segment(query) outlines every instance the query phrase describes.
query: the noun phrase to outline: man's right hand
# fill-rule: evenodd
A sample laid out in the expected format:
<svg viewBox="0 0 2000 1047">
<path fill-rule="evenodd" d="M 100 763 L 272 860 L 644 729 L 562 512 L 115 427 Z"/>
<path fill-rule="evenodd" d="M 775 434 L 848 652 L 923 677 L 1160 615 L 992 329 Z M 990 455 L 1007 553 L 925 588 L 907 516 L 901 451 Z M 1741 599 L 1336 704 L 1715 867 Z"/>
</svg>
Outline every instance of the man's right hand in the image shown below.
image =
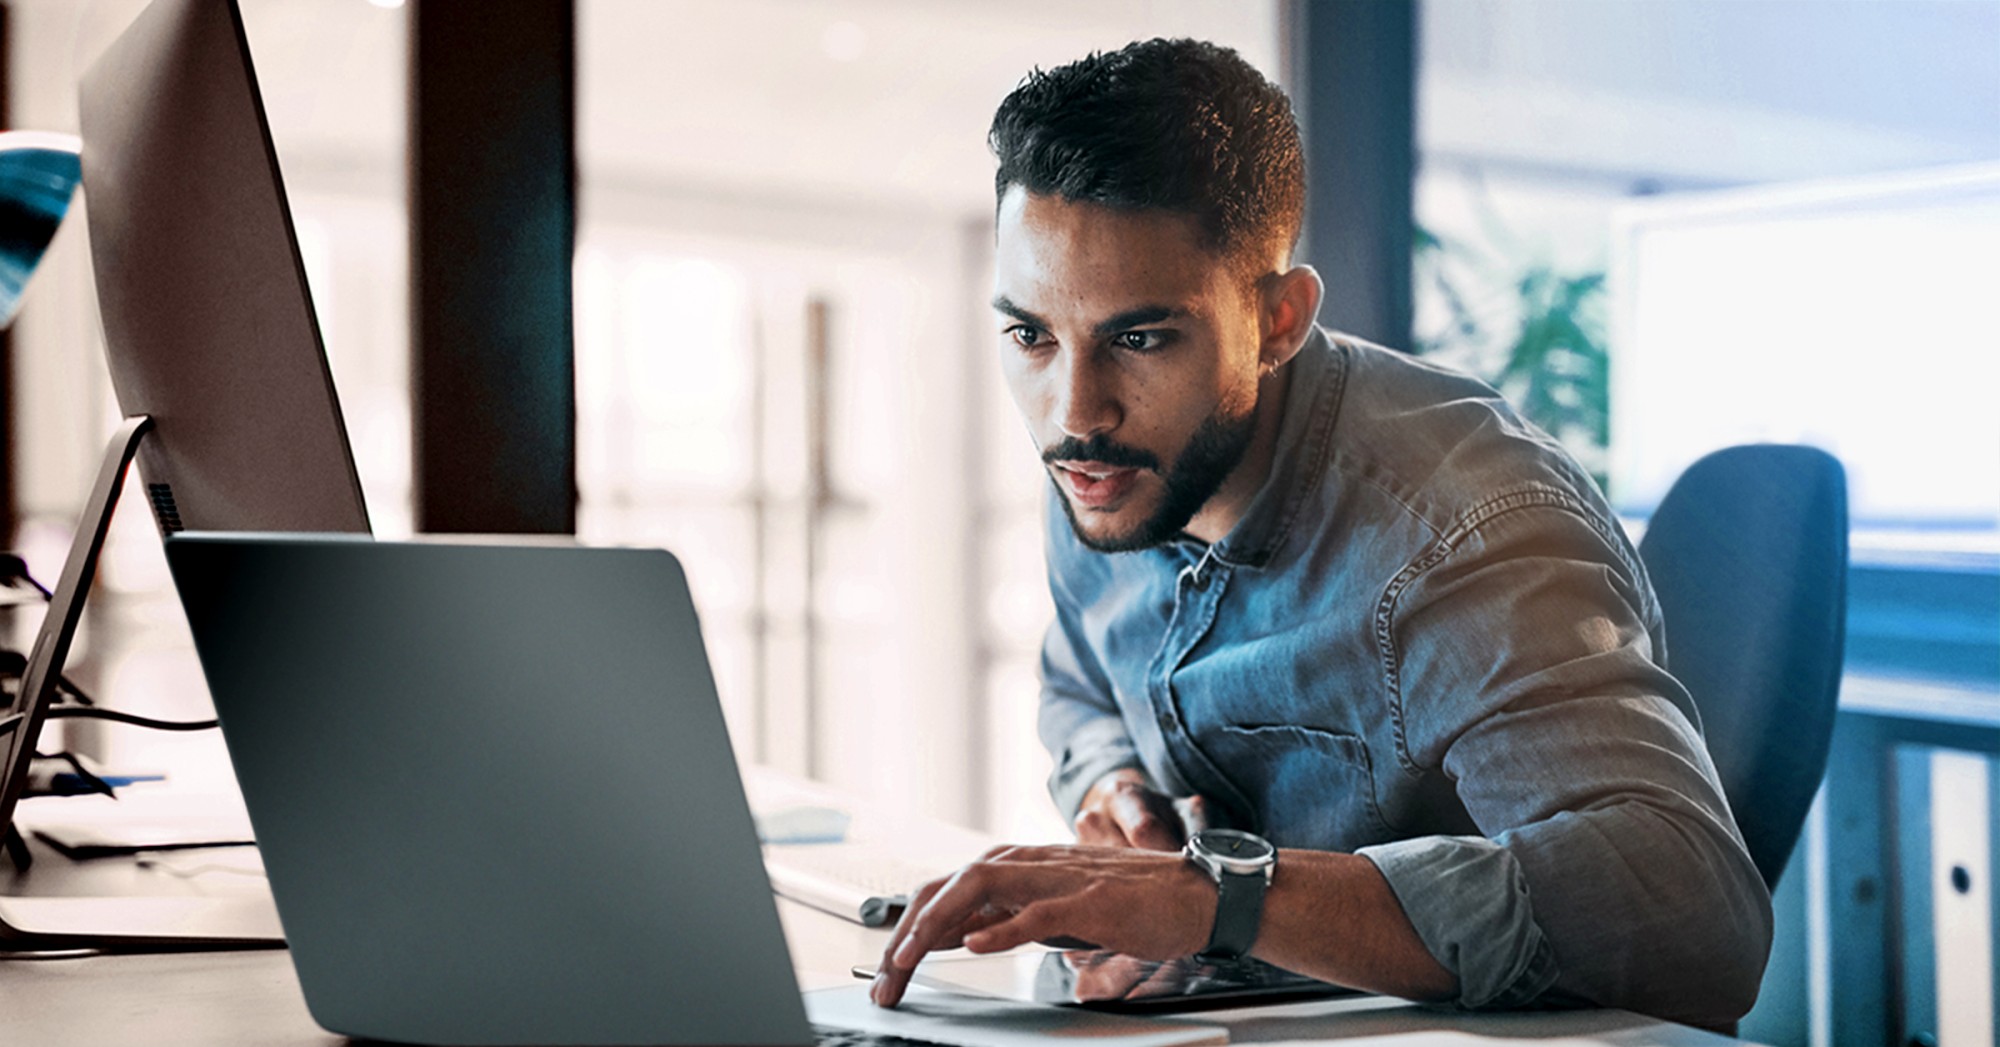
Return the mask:
<svg viewBox="0 0 2000 1047">
<path fill-rule="evenodd" d="M 1110 772 L 1098 780 L 1084 796 L 1074 826 L 1079 844 L 1169 851 L 1180 850 L 1188 833 L 1207 827 L 1205 804 L 1200 796 L 1176 800 L 1152 789 L 1142 771 L 1132 767 Z"/>
</svg>

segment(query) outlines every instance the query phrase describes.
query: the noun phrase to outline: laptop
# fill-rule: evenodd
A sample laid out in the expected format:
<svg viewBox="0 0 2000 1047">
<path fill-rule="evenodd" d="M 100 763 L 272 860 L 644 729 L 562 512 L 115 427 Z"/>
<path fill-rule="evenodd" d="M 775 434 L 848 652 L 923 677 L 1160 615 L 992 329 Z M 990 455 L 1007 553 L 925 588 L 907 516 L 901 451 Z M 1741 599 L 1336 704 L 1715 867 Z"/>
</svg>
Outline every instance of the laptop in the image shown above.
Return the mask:
<svg viewBox="0 0 2000 1047">
<path fill-rule="evenodd" d="M 520 544 L 392 543 L 336 536 L 184 534 L 167 540 L 167 555 L 213 698 L 308 1007 L 321 1027 L 352 1037 L 404 1042 L 478 1044 L 814 1044 L 816 1035 L 801 998 L 681 565 L 666 551 Z M 1132 1041 L 1123 1026 L 1097 1026 L 1097 1043 L 1216 1043 L 1216 1028 L 1152 1022 Z M 833 1007 L 867 1025 L 868 1010 Z"/>
</svg>

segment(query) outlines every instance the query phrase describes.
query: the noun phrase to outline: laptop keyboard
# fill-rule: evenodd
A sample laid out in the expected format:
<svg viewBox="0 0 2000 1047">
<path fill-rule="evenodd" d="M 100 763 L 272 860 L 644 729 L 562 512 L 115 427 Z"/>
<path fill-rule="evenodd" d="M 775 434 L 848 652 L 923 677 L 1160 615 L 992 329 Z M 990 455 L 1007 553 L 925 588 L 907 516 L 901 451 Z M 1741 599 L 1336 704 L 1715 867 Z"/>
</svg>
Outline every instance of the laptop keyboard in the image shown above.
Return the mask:
<svg viewBox="0 0 2000 1047">
<path fill-rule="evenodd" d="M 950 1047 L 935 1041 L 923 1040 L 858 1029 L 837 1027 L 814 1024 L 813 1029 L 818 1047 Z"/>
</svg>

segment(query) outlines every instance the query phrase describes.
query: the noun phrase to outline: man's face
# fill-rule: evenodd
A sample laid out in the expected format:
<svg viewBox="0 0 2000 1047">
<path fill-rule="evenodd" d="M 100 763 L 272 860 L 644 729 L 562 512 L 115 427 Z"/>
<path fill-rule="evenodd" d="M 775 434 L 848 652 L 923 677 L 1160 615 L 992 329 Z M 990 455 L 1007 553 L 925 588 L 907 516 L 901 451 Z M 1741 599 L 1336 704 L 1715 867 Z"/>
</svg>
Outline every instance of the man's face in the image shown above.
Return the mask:
<svg viewBox="0 0 2000 1047">
<path fill-rule="evenodd" d="M 998 215 L 995 304 L 1005 376 L 1080 540 L 1098 551 L 1137 550 L 1169 539 L 1184 529 L 1242 458 L 1255 431 L 1259 329 L 1253 296 L 1221 258 L 1201 246 L 1195 218 L 1161 211 L 1128 211 L 1029 193 L 1017 186 L 1004 196 Z"/>
</svg>

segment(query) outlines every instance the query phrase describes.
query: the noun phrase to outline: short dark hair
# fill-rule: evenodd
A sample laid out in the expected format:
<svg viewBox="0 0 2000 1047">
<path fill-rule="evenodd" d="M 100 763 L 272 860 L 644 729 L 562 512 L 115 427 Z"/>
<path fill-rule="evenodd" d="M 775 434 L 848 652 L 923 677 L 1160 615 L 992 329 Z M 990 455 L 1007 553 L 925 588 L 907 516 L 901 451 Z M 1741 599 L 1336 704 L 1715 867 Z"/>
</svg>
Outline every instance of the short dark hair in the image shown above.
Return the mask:
<svg viewBox="0 0 2000 1047">
<path fill-rule="evenodd" d="M 1001 199 L 1016 184 L 1032 193 L 1129 209 L 1160 209 L 1197 217 L 1204 247 L 1232 259 L 1250 261 L 1255 253 L 1295 247 L 1303 221 L 1305 178 L 1299 130 L 1287 95 L 1232 50 L 1206 41 L 1155 38 L 1045 71 L 1036 68 L 998 107 L 988 142 L 997 158 L 996 195 Z"/>
</svg>

